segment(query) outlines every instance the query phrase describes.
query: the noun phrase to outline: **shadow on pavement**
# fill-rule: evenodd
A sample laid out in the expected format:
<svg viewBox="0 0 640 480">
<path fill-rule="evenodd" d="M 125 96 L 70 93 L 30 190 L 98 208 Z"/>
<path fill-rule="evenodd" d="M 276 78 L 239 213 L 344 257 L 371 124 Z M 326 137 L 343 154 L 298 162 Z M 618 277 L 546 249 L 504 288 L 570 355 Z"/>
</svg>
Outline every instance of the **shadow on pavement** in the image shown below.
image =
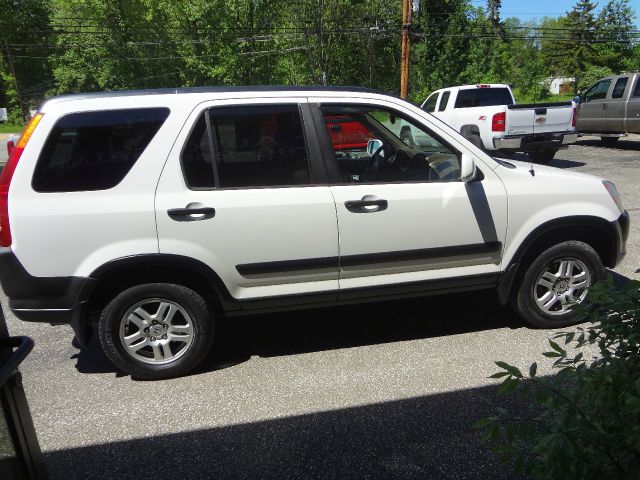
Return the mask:
<svg viewBox="0 0 640 480">
<path fill-rule="evenodd" d="M 640 141 L 630 140 L 623 138 L 618 141 L 612 146 L 605 146 L 599 137 L 582 137 L 574 145 L 580 146 L 584 146 L 600 148 L 604 150 L 640 150 Z"/>
<path fill-rule="evenodd" d="M 565 169 L 581 167 L 587 164 L 586 163 L 577 161 L 556 158 L 548 165 L 550 166 Z"/>
<path fill-rule="evenodd" d="M 68 480 L 92 478 L 131 479 L 238 479 L 242 478 L 279 479 L 490 479 L 513 479 L 508 466 L 499 465 L 498 459 L 481 440 L 481 432 L 473 430 L 471 426 L 477 420 L 495 413 L 496 386 L 444 393 L 384 403 L 263 421 L 76 448 L 44 453 L 51 478 Z M 193 415 L 185 404 L 185 412 L 172 411 L 171 415 Z M 517 410 L 513 404 L 508 407 Z"/>
<path fill-rule="evenodd" d="M 552 167 L 562 168 L 564 169 L 581 167 L 587 164 L 586 163 L 572 160 L 568 160 L 555 157 L 548 165 Z M 530 162 L 533 164 L 534 168 L 540 164 L 532 160 L 527 154 L 523 153 L 518 153 L 514 154 L 510 157 L 514 160 L 525 162 Z M 561 156 L 562 154 L 562 150 L 556 155 Z"/>
<path fill-rule="evenodd" d="M 435 337 L 502 328 L 522 328 L 525 324 L 508 308 L 498 306 L 494 293 L 489 291 L 447 295 L 309 310 L 217 319 L 216 336 L 210 354 L 192 374 L 198 374 L 230 367 L 249 360 L 254 355 L 265 357 L 279 356 Z M 94 325 L 94 335 L 89 345 L 74 356 L 77 370 L 82 373 L 102 373 L 115 372 L 114 368 L 103 354 L 97 339 L 97 325 Z"/>
</svg>

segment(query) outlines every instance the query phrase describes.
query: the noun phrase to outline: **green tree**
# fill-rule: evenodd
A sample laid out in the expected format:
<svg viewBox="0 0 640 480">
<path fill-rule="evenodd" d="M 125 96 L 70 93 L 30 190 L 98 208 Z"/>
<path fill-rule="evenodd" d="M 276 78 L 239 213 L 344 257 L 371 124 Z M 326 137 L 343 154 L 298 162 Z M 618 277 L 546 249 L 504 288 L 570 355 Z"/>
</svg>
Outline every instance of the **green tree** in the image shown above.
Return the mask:
<svg viewBox="0 0 640 480">
<path fill-rule="evenodd" d="M 0 58 L 0 102 L 9 108 L 12 121 L 23 121 L 27 118 L 29 109 L 36 107 L 44 95 L 44 91 L 51 82 L 51 74 L 48 63 L 48 55 L 50 51 L 51 33 L 49 25 L 49 13 L 46 0 L 0 0 Z"/>
<path fill-rule="evenodd" d="M 589 0 L 579 0 L 573 8 L 567 15 L 563 25 L 566 30 L 565 38 L 558 43 L 558 53 L 562 55 L 560 63 L 567 74 L 576 78 L 575 89 L 576 94 L 580 84 L 580 77 L 589 65 L 599 63 L 594 43 L 597 36 L 597 24 L 594 12 L 597 5 Z"/>
<path fill-rule="evenodd" d="M 635 28 L 634 21 L 635 14 L 633 10 L 630 6 L 628 0 L 611 0 L 603 7 L 598 16 L 598 34 L 595 38 L 599 43 L 595 46 L 602 63 L 616 73 L 633 66 L 629 63 L 633 55 L 633 49 L 635 41 L 633 33 Z"/>
<path fill-rule="evenodd" d="M 501 0 L 487 0 L 487 17 L 494 27 L 498 27 L 500 24 L 500 18 Z"/>
</svg>

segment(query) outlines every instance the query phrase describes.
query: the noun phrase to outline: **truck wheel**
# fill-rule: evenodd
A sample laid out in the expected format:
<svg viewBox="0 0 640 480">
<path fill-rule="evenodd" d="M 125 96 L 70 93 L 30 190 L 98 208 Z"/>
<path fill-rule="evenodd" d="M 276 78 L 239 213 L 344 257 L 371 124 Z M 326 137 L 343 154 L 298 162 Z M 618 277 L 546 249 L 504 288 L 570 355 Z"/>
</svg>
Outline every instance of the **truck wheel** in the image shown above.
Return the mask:
<svg viewBox="0 0 640 480">
<path fill-rule="evenodd" d="M 543 164 L 547 164 L 551 162 L 558 150 L 541 150 L 543 151 L 529 152 L 529 156 L 531 157 L 533 161 Z"/>
<path fill-rule="evenodd" d="M 584 303 L 589 286 L 604 278 L 605 270 L 600 258 L 593 248 L 585 243 L 577 241 L 568 241 L 550 247 L 529 265 L 511 303 L 525 322 L 535 327 L 548 328 L 564 327 L 577 322 L 574 305 Z"/>
<path fill-rule="evenodd" d="M 601 137 L 601 140 L 604 145 L 608 147 L 612 147 L 613 146 L 617 143 L 620 138 L 621 137 Z"/>
<path fill-rule="evenodd" d="M 480 149 L 484 151 L 484 145 L 480 137 L 477 133 L 471 133 L 466 136 L 467 140 L 468 140 L 473 144 Z"/>
<path fill-rule="evenodd" d="M 171 284 L 156 283 L 140 285 L 127 289 L 110 302 L 103 311 L 99 321 L 99 336 L 102 347 L 109 360 L 119 369 L 137 378 L 147 380 L 161 379 L 181 375 L 196 367 L 202 360 L 210 348 L 214 332 L 213 320 L 204 300 L 199 294 L 183 286 Z"/>
</svg>

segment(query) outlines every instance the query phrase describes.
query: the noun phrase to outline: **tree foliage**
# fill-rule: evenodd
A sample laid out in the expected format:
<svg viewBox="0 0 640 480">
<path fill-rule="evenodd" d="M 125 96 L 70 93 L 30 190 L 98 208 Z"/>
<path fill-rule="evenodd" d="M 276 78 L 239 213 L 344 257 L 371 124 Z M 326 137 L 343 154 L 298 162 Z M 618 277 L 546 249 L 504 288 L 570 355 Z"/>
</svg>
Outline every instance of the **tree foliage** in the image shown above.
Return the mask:
<svg viewBox="0 0 640 480">
<path fill-rule="evenodd" d="M 171 0 L 0 0 L 0 102 L 24 115 L 46 96 L 84 91 L 205 85 L 299 84 L 356 85 L 394 92 L 399 88 L 400 49 L 402 2 L 383 0 L 194 0 L 182 3 Z M 607 68 L 613 72 L 639 67 L 640 59 L 632 9 L 628 0 L 610 0 L 596 16 L 592 1 L 580 0 L 566 16 L 525 23 L 513 18 L 502 18 L 500 0 L 487 0 L 485 7 L 469 0 L 433 0 L 422 2 L 410 29 L 411 43 L 410 98 L 421 102 L 429 91 L 450 85 L 492 81 L 509 83 L 527 101 L 545 98 L 542 79 L 549 76 L 577 76 L 582 79 L 590 68 Z"/>
</svg>

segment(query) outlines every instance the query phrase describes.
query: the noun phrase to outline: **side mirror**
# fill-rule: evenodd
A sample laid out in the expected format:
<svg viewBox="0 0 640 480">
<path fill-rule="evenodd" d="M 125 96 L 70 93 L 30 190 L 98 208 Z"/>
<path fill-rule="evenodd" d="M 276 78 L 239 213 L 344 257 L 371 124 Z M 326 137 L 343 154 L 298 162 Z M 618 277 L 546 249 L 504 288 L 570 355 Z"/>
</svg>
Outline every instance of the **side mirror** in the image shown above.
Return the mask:
<svg viewBox="0 0 640 480">
<path fill-rule="evenodd" d="M 368 155 L 372 155 L 379 149 L 383 146 L 383 142 L 381 140 L 377 139 L 370 139 L 368 141 L 366 150 Z"/>
<path fill-rule="evenodd" d="M 475 163 L 472 157 L 465 153 L 463 153 L 461 157 L 461 169 L 460 173 L 462 182 L 469 182 L 475 179 L 476 175 L 476 168 Z"/>
<path fill-rule="evenodd" d="M 576 104 L 580 104 L 582 101 L 582 99 L 580 95 L 576 95 L 573 99 L 573 100 Z"/>
</svg>

